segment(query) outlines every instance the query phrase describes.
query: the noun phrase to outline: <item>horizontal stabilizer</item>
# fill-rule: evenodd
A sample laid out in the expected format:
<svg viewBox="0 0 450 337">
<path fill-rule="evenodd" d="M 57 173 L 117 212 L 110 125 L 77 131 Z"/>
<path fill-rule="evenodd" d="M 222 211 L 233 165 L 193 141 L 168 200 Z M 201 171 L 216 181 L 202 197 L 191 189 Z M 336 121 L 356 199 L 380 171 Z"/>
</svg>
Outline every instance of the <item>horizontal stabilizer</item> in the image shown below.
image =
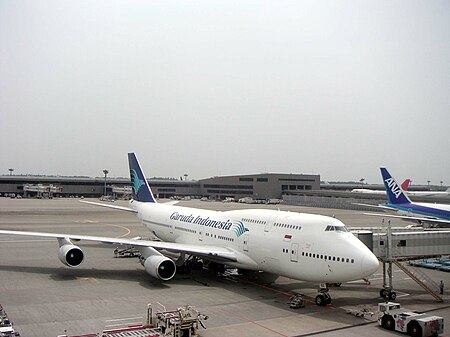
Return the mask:
<svg viewBox="0 0 450 337">
<path fill-rule="evenodd" d="M 137 211 L 133 209 L 128 207 L 112 205 L 100 203 L 87 201 L 83 200 L 80 200 L 80 202 L 93 205 L 98 206 L 115 209 L 117 210 L 126 211 L 130 212 L 137 213 Z"/>
</svg>

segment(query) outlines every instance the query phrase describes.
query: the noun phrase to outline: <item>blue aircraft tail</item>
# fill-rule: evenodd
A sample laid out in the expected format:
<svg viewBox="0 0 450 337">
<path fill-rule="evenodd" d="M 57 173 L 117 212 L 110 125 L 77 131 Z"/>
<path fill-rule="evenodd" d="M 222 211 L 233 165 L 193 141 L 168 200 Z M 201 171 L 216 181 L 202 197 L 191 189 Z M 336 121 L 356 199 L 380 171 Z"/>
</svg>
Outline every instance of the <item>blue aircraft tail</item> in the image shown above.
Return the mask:
<svg viewBox="0 0 450 337">
<path fill-rule="evenodd" d="M 135 153 L 128 153 L 129 166 L 130 170 L 130 175 L 132 187 L 132 196 L 134 200 L 141 202 L 148 202 L 155 203 L 156 201 L 146 179 Z"/>
<path fill-rule="evenodd" d="M 408 198 L 399 185 L 392 177 L 386 168 L 380 168 L 383 181 L 384 185 L 386 191 L 389 204 L 407 204 L 411 203 L 410 199 Z"/>
</svg>

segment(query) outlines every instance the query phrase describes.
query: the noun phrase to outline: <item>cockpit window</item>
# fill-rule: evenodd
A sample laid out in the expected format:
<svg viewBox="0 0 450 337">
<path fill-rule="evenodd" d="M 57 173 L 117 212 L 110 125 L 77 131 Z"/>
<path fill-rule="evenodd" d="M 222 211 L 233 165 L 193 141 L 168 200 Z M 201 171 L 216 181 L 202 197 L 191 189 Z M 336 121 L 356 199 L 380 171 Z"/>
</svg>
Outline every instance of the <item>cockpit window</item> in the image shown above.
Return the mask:
<svg viewBox="0 0 450 337">
<path fill-rule="evenodd" d="M 326 231 L 331 231 L 344 232 L 348 232 L 348 229 L 344 226 L 338 226 L 328 225 L 325 230 Z"/>
</svg>

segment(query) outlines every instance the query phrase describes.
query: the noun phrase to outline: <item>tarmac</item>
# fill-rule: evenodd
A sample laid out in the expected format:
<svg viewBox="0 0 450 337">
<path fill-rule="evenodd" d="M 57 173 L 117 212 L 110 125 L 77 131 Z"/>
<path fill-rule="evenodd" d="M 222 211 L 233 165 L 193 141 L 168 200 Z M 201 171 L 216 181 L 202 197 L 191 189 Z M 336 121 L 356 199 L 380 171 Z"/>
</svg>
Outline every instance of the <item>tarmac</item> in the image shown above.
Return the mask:
<svg viewBox="0 0 450 337">
<path fill-rule="evenodd" d="M 189 275 L 176 275 L 170 282 L 162 282 L 149 276 L 136 258 L 113 258 L 114 245 L 88 242 L 77 243 L 85 253 L 85 260 L 79 268 L 67 268 L 58 260 L 58 242 L 53 239 L 0 235 L 0 302 L 22 337 L 40 336 L 75 335 L 100 332 L 106 328 L 113 328 L 142 323 L 145 318 L 147 304 L 159 302 L 169 310 L 186 305 L 193 305 L 209 318 L 205 323 L 208 329 L 200 331 L 203 337 L 242 336 L 392 336 L 401 334 L 385 330 L 376 324 L 376 315 L 358 318 L 347 312 L 365 309 L 375 311 L 382 285 L 381 269 L 370 278 L 370 284 L 360 281 L 345 283 L 340 287 L 329 288 L 333 304 L 320 308 L 313 303 L 319 285 L 281 277 L 269 285 L 263 279 L 253 280 L 232 274 L 222 275 L 206 270 L 193 272 Z M 148 236 L 149 234 L 133 214 L 80 203 L 78 199 L 55 199 L 49 200 L 0 198 L 0 229 L 124 237 Z M 381 220 L 356 211 L 277 205 L 250 205 L 192 200 L 179 202 L 180 206 L 222 210 L 241 208 L 270 208 L 335 216 L 349 227 L 378 226 Z M 447 322 L 450 318 L 450 289 L 444 295 L 444 303 L 439 303 L 402 272 L 394 268 L 394 287 L 398 295 L 397 300 L 403 307 L 444 317 Z M 287 303 L 293 293 L 304 294 L 306 301 L 305 308 L 291 309 Z M 443 280 L 450 288 L 450 273 L 434 270 L 422 270 L 437 281 Z M 395 219 L 393 226 L 407 226 L 405 222 Z M 449 327 L 444 329 L 444 336 L 450 336 Z M 126 205 L 126 202 L 117 201 L 116 205 Z"/>
</svg>

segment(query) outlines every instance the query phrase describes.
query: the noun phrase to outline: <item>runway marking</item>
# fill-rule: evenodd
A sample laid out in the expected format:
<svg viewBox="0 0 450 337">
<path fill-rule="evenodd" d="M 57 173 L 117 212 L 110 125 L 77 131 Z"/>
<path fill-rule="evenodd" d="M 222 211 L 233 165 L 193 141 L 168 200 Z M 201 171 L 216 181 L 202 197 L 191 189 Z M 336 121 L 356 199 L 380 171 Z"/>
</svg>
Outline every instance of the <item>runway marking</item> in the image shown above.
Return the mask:
<svg viewBox="0 0 450 337">
<path fill-rule="evenodd" d="M 396 291 L 397 295 L 396 297 L 398 298 L 410 296 L 410 294 L 402 292 Z M 403 295 L 398 295 L 399 293 Z"/>
<path fill-rule="evenodd" d="M 97 281 L 97 279 L 96 278 L 88 277 L 76 277 L 77 280 L 86 281 L 88 281 L 92 283 L 96 283 Z"/>
<path fill-rule="evenodd" d="M 102 225 L 106 226 L 110 226 L 120 228 L 125 230 L 126 232 L 125 234 L 115 237 L 118 238 L 119 238 L 127 236 L 131 233 L 131 230 L 128 228 L 124 226 L 113 224 L 103 223 L 103 224 L 98 221 L 86 220 L 85 220 L 86 222 L 91 223 L 100 223 Z"/>
<path fill-rule="evenodd" d="M 105 325 L 105 329 L 106 328 L 123 327 L 125 323 L 118 323 L 120 324 L 115 324 Z M 143 323 L 139 321 L 138 321 L 136 322 L 126 322 L 126 325 L 139 325 Z"/>
<path fill-rule="evenodd" d="M 142 317 L 133 317 L 129 318 L 113 319 L 105 320 L 105 322 L 114 322 L 119 321 L 132 320 L 141 319 L 144 317 L 140 316 Z"/>
<path fill-rule="evenodd" d="M 123 229 L 127 231 L 126 233 L 117 237 L 118 238 L 124 237 L 129 235 L 131 232 L 132 231 L 128 228 L 124 226 L 112 224 L 103 224 L 107 226 L 111 226 Z"/>
</svg>

